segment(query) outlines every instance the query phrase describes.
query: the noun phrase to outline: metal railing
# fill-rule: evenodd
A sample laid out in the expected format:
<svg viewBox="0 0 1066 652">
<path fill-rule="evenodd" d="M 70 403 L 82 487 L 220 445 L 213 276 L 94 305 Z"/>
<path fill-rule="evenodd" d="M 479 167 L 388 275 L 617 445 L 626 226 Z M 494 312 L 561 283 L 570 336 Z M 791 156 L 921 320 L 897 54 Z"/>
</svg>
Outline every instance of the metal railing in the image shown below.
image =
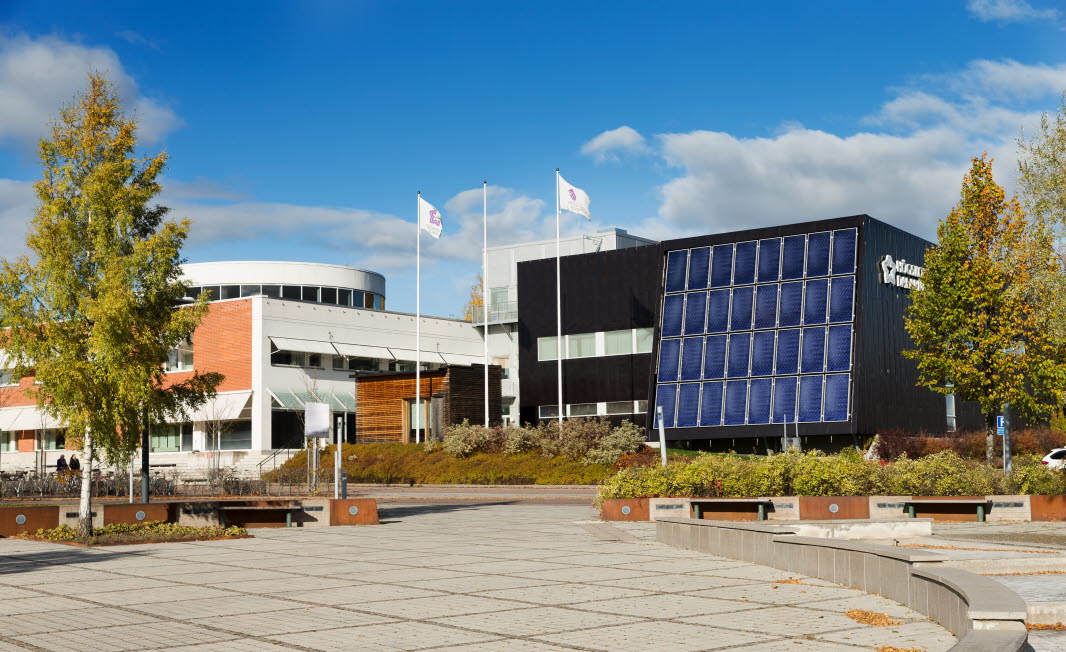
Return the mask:
<svg viewBox="0 0 1066 652">
<path fill-rule="evenodd" d="M 517 302 L 499 302 L 499 303 L 490 303 L 488 313 L 488 322 L 492 323 L 517 322 Z"/>
</svg>

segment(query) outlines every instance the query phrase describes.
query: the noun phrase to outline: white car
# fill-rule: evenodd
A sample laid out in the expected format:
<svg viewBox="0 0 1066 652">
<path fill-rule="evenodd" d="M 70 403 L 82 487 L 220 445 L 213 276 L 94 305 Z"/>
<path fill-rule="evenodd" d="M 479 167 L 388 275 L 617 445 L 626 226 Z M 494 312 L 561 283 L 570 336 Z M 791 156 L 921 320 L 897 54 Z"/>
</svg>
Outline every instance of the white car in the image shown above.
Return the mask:
<svg viewBox="0 0 1066 652">
<path fill-rule="evenodd" d="M 1066 468 L 1066 448 L 1058 448 L 1054 449 L 1042 459 L 1042 464 L 1046 465 L 1053 469 L 1061 469 Z"/>
</svg>

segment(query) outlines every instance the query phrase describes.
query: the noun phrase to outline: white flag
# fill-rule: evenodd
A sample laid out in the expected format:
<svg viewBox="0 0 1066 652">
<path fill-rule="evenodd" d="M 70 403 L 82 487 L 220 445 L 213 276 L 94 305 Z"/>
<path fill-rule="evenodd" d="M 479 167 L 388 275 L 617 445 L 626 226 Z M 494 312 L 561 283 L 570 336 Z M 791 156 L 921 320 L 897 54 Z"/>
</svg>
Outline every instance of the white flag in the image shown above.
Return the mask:
<svg viewBox="0 0 1066 652">
<path fill-rule="evenodd" d="M 435 238 L 440 238 L 443 226 L 441 215 L 437 209 L 423 199 L 419 194 L 418 201 L 418 213 L 419 227 L 427 232 Z"/>
<path fill-rule="evenodd" d="M 585 192 L 568 183 L 560 176 L 559 179 L 559 207 L 563 210 L 565 210 L 583 215 L 591 221 L 591 216 L 589 210 L 590 198 Z"/>
</svg>

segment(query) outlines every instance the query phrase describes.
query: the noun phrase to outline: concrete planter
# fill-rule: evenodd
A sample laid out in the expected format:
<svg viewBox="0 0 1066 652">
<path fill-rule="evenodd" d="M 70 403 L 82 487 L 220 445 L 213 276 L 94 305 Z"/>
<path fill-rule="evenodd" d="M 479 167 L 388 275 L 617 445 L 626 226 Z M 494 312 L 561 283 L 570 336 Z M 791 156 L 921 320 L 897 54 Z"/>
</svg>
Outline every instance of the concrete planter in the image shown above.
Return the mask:
<svg viewBox="0 0 1066 652">
<path fill-rule="evenodd" d="M 650 521 L 649 498 L 621 498 L 605 500 L 600 511 L 600 519 L 606 521 Z"/>
</svg>

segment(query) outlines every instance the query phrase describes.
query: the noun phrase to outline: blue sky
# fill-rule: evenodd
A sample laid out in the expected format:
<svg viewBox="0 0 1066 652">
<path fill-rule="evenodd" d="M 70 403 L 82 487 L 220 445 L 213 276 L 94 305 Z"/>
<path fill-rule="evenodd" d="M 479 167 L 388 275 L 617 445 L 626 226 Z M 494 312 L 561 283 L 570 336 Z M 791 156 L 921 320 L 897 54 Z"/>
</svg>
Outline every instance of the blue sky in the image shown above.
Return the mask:
<svg viewBox="0 0 1066 652">
<path fill-rule="evenodd" d="M 1013 182 L 1016 137 L 1044 111 L 1054 111 L 1066 86 L 1066 9 L 1047 0 L 973 0 L 883 3 L 567 2 L 312 2 L 58 3 L 0 0 L 0 225 L 11 236 L 0 241 L 0 255 L 15 255 L 34 206 L 29 183 L 39 175 L 33 147 L 51 114 L 83 85 L 86 68 L 107 69 L 142 119 L 145 151 L 164 148 L 172 155 L 163 202 L 195 221 L 186 252 L 191 261 L 231 259 L 303 260 L 359 265 L 387 275 L 389 308 L 413 311 L 415 190 L 444 210 L 445 232 L 440 241 L 423 240 L 424 313 L 458 315 L 480 261 L 480 182 L 489 179 L 491 245 L 548 237 L 554 232 L 554 167 L 591 196 L 592 226 L 574 214 L 563 218 L 567 232 L 618 226 L 647 237 L 664 238 L 865 212 L 928 237 L 955 200 L 968 158 L 988 150 L 1004 183 Z"/>
</svg>

